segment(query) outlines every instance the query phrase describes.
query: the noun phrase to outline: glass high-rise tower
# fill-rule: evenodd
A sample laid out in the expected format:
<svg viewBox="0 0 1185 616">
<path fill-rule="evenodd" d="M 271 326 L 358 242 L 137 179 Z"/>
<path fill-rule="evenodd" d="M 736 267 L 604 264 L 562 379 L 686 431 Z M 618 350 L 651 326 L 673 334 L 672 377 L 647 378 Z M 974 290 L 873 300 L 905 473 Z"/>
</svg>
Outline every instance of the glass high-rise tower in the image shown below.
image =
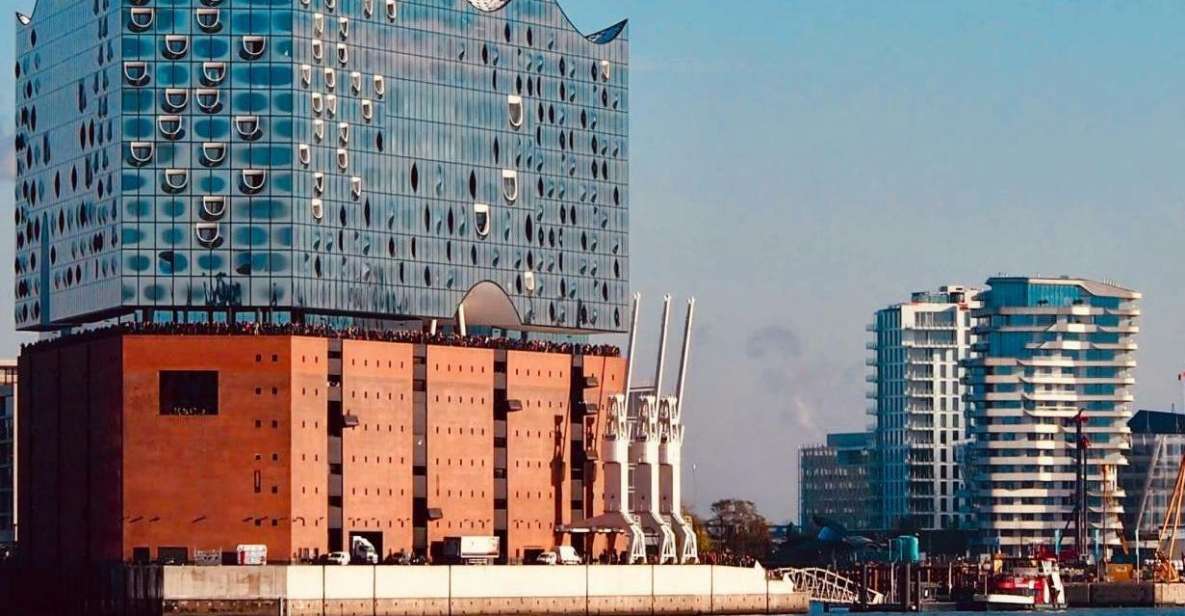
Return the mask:
<svg viewBox="0 0 1185 616">
<path fill-rule="evenodd" d="M 510 329 L 586 333 L 623 330 L 628 282 L 628 44 L 624 22 L 588 36 L 577 31 L 554 0 L 40 0 L 33 15 L 19 15 L 16 30 L 16 324 L 24 330 L 49 330 L 114 318 L 166 320 L 292 319 L 345 316 L 453 320 L 464 314 L 472 323 Z"/>
<path fill-rule="evenodd" d="M 1118 545 L 1124 491 L 1113 484 L 1117 469 L 1125 464 L 1131 440 L 1128 424 L 1132 409 L 1139 293 L 1113 284 L 1073 278 L 1000 277 L 988 279 L 981 310 L 976 311 L 978 341 L 967 367 L 967 401 L 974 442 L 970 449 L 970 509 L 984 543 L 1015 554 L 1039 546 L 1052 546 L 1073 516 L 1076 500 L 1077 415 L 1084 414 L 1083 432 L 1089 444 L 1086 454 L 1088 528 L 1085 535 L 1092 544 L 1097 537 L 1108 545 Z M 1074 544 L 1074 531 L 1062 538 L 1063 547 Z"/>
<path fill-rule="evenodd" d="M 977 289 L 951 285 L 936 290 L 913 293 L 909 302 L 896 304 L 877 311 L 868 329 L 875 338 L 870 342 L 869 413 L 875 420 L 876 455 L 874 477 L 880 503 L 880 519 L 876 522 L 881 528 L 929 530 L 957 527 L 961 524 L 960 494 L 962 483 L 956 457 L 956 448 L 966 440 L 966 427 L 962 397 L 962 361 L 967 358 L 974 338 L 970 327 Z"/>
</svg>

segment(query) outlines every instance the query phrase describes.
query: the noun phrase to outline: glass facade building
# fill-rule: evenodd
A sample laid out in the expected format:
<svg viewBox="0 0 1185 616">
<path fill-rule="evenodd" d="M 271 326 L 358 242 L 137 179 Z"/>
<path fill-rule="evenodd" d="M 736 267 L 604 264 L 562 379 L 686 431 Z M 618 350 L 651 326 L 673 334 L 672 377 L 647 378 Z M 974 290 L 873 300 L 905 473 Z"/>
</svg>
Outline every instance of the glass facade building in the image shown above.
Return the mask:
<svg viewBox="0 0 1185 616">
<path fill-rule="evenodd" d="M 1132 438 L 1127 424 L 1132 412 L 1139 293 L 1110 283 L 1068 278 L 993 277 L 986 282 L 990 288 L 981 295 L 983 306 L 975 312 L 977 340 L 967 367 L 967 405 L 974 443 L 968 448 L 970 508 L 983 543 L 1016 554 L 1038 546 L 1052 546 L 1072 518 L 1075 508 L 1077 415 L 1081 411 L 1086 419 L 1082 429 L 1090 444 L 1087 454 L 1087 508 L 1089 520 L 1088 536 L 1117 546 L 1124 491 L 1113 485 L 1117 470 L 1125 465 Z M 1074 544 L 1073 532 L 1061 540 L 1064 547 Z"/>
<path fill-rule="evenodd" d="M 628 45 L 625 21 L 589 36 L 577 31 L 554 0 L 40 0 L 32 16 L 18 15 L 16 30 L 16 323 L 21 330 L 49 330 L 131 315 L 158 320 L 299 319 L 321 316 L 452 320 L 463 314 L 473 324 L 520 330 L 584 333 L 623 331 L 628 287 Z"/>
<path fill-rule="evenodd" d="M 962 361 L 967 358 L 975 339 L 970 327 L 977 289 L 951 285 L 935 291 L 915 292 L 908 303 L 895 304 L 877 311 L 868 329 L 875 338 L 870 342 L 869 413 L 875 418 L 877 454 L 876 482 L 881 501 L 879 528 L 887 529 L 933 530 L 957 527 L 962 524 L 960 497 L 962 484 L 956 449 L 967 439 L 962 398 Z"/>
<path fill-rule="evenodd" d="M 1130 543 L 1139 535 L 1141 548 L 1151 555 L 1158 549 L 1158 533 L 1166 519 L 1180 464 L 1185 453 L 1185 414 L 1152 410 L 1139 410 L 1127 424 L 1131 431 L 1132 447 L 1127 456 L 1129 464 L 1119 468 L 1119 483 L 1125 495 L 1123 502 L 1124 528 Z M 1182 536 L 1182 528 L 1177 528 L 1178 536 Z"/>
<path fill-rule="evenodd" d="M 800 526 L 805 529 L 819 528 L 823 524 L 839 524 L 852 531 L 874 529 L 880 523 L 871 482 L 872 466 L 872 435 L 865 433 L 833 433 L 826 436 L 826 444 L 800 448 L 799 454 L 799 502 Z"/>
</svg>

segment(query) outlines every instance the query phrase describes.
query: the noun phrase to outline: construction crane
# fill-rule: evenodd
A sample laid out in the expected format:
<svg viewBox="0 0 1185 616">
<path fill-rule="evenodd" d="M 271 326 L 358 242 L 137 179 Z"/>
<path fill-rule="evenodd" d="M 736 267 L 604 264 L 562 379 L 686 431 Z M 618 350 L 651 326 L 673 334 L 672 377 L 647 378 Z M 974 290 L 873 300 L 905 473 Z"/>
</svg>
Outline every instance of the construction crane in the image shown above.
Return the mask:
<svg viewBox="0 0 1185 616">
<path fill-rule="evenodd" d="M 1182 501 L 1185 496 L 1185 455 L 1184 453 L 1179 464 L 1173 490 L 1170 496 L 1158 538 L 1156 579 L 1162 582 L 1176 582 L 1180 580 L 1180 575 L 1172 561 L 1176 552 L 1177 536 L 1177 530 L 1180 526 L 1182 514 Z"/>
</svg>

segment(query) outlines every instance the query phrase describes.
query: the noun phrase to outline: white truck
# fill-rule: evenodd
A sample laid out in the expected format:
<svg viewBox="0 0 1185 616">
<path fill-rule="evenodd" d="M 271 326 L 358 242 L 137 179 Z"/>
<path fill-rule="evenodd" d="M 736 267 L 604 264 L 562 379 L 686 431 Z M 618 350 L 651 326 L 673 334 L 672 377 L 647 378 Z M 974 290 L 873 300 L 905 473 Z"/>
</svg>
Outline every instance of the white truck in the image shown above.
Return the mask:
<svg viewBox="0 0 1185 616">
<path fill-rule="evenodd" d="M 442 552 L 443 557 L 448 564 L 477 565 L 491 564 L 500 556 L 500 539 L 496 536 L 461 536 L 459 537 L 447 537 L 444 541 Z"/>
<path fill-rule="evenodd" d="M 350 562 L 375 565 L 379 564 L 379 556 L 377 550 L 371 542 L 363 537 L 355 536 L 351 540 Z"/>
<path fill-rule="evenodd" d="M 236 561 L 238 565 L 261 566 L 267 564 L 267 546 L 262 544 L 240 544 L 236 546 Z"/>
</svg>

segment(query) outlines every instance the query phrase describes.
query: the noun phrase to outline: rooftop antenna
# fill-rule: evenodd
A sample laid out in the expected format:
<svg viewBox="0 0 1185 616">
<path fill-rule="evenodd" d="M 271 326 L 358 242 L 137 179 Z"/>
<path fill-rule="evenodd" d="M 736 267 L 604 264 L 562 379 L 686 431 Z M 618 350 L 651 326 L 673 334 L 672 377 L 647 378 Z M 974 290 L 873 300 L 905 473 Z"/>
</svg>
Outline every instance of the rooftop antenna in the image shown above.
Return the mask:
<svg viewBox="0 0 1185 616">
<path fill-rule="evenodd" d="M 665 360 L 665 356 L 670 310 L 671 296 L 668 292 L 664 297 L 660 329 L 660 335 L 657 356 L 656 370 L 653 382 L 654 384 L 654 394 L 657 398 L 661 396 Z"/>
</svg>

